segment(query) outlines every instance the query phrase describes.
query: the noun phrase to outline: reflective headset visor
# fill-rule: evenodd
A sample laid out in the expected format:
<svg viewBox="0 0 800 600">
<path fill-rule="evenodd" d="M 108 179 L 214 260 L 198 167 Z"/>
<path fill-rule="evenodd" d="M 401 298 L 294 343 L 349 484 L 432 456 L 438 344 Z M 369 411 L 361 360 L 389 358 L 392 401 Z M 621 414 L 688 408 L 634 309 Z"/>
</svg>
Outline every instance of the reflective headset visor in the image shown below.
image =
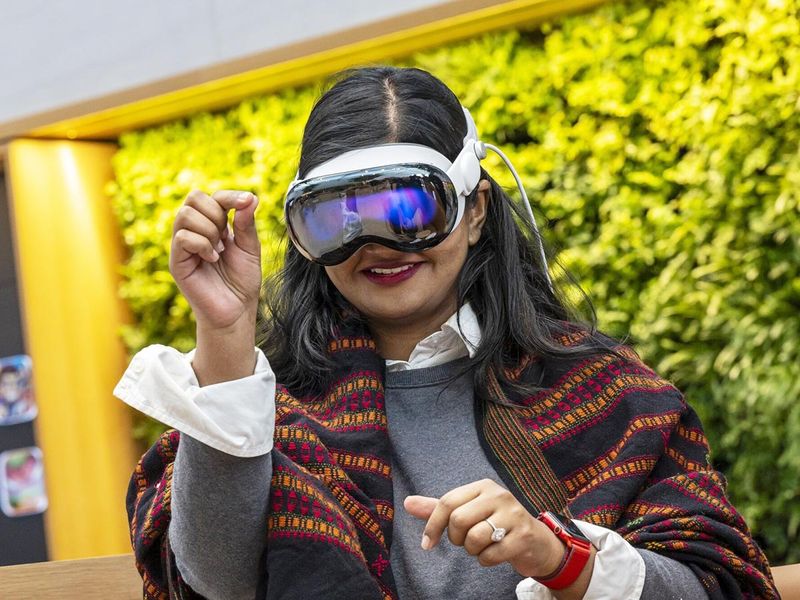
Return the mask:
<svg viewBox="0 0 800 600">
<path fill-rule="evenodd" d="M 448 174 L 434 165 L 421 163 L 401 163 L 313 177 L 293 184 L 287 193 L 285 208 L 287 226 L 292 240 L 308 258 L 322 265 L 329 266 L 341 263 L 366 243 L 376 243 L 399 251 L 419 252 L 437 245 L 452 231 L 460 217 L 459 193 Z"/>
</svg>

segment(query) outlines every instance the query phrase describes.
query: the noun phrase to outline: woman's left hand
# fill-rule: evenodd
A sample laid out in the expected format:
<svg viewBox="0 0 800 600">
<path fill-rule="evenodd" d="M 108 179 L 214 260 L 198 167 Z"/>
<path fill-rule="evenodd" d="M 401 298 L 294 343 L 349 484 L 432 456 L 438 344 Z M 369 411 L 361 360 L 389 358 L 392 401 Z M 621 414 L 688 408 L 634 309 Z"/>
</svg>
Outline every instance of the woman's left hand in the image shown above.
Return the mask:
<svg viewBox="0 0 800 600">
<path fill-rule="evenodd" d="M 549 528 L 529 513 L 510 492 L 492 480 L 485 479 L 453 489 L 438 499 L 422 496 L 408 496 L 404 502 L 404 507 L 412 516 L 427 521 L 424 531 L 421 544 L 424 549 L 431 549 L 440 541 L 445 529 L 451 542 L 455 545 L 464 547 L 467 553 L 476 557 L 480 564 L 486 567 L 508 562 L 521 575 L 527 577 L 547 577 L 559 567 L 566 551 L 566 547 Z M 492 542 L 493 527 L 485 519 L 489 519 L 497 528 L 505 528 L 506 534 L 499 542 Z"/>
</svg>

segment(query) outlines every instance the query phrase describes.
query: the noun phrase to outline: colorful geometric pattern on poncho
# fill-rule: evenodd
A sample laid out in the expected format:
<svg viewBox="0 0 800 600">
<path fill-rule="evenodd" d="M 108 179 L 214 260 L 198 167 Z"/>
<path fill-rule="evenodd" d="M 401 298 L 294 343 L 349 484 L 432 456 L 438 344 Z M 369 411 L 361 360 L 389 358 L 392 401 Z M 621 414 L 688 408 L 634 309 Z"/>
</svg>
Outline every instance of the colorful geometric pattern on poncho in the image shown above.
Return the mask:
<svg viewBox="0 0 800 600">
<path fill-rule="evenodd" d="M 570 360 L 528 359 L 508 376 L 537 383 L 546 389 L 528 397 L 496 390 L 513 408 L 497 402 L 477 403 L 479 434 L 485 453 L 510 490 L 533 512 L 544 509 L 568 511 L 573 517 L 614 529 L 633 545 L 676 559 L 692 569 L 712 600 L 778 598 L 765 556 L 753 540 L 744 521 L 727 499 L 724 478 L 709 464 L 708 447 L 699 420 L 676 389 L 643 364 L 630 348 L 618 347 L 620 357 L 608 354 Z M 383 363 L 369 337 L 344 337 L 330 344 L 338 365 L 334 385 L 323 395 L 299 398 L 280 385 L 276 395 L 276 428 L 267 534 L 258 599 L 397 599 L 389 561 L 393 515 L 391 469 L 382 381 Z M 132 477 L 128 495 L 128 511 L 135 557 L 144 581 L 144 599 L 197 598 L 175 569 L 168 538 L 172 467 L 180 435 L 170 430 L 143 456 Z M 565 345 L 579 344 L 582 334 L 562 339 Z"/>
</svg>

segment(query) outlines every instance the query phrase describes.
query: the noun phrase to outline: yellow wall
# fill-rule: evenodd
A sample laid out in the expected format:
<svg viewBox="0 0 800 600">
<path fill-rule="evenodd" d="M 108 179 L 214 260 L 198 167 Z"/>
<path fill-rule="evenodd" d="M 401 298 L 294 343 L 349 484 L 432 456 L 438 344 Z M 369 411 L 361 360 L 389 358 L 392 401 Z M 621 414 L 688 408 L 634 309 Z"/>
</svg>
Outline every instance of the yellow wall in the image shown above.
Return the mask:
<svg viewBox="0 0 800 600">
<path fill-rule="evenodd" d="M 7 165 L 26 343 L 33 362 L 34 384 L 40 411 L 36 423 L 38 440 L 43 452 L 50 506 L 45 516 L 51 561 L 130 551 L 123 497 L 135 459 L 129 412 L 110 392 L 128 360 L 117 330 L 126 317 L 124 305 L 117 297 L 117 270 L 124 258 L 119 233 L 103 188 L 112 177 L 110 159 L 116 148 L 111 143 L 17 140 L 8 146 Z"/>
</svg>

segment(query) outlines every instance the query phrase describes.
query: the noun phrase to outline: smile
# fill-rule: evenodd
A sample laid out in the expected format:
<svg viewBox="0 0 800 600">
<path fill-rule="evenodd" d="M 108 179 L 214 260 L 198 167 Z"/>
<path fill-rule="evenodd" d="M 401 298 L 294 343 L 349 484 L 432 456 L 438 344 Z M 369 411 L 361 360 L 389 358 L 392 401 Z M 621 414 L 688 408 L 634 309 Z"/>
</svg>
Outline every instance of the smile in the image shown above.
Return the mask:
<svg viewBox="0 0 800 600">
<path fill-rule="evenodd" d="M 387 275 L 391 275 L 400 273 L 410 269 L 415 265 L 409 264 L 398 267 L 392 268 L 373 268 L 369 269 L 370 272 L 378 274 Z"/>
<path fill-rule="evenodd" d="M 363 275 L 370 281 L 375 284 L 392 286 L 405 281 L 413 277 L 419 269 L 422 263 L 416 262 L 414 263 L 401 264 L 396 266 L 392 265 L 388 265 L 381 267 L 377 266 L 371 267 L 362 271 Z"/>
</svg>

